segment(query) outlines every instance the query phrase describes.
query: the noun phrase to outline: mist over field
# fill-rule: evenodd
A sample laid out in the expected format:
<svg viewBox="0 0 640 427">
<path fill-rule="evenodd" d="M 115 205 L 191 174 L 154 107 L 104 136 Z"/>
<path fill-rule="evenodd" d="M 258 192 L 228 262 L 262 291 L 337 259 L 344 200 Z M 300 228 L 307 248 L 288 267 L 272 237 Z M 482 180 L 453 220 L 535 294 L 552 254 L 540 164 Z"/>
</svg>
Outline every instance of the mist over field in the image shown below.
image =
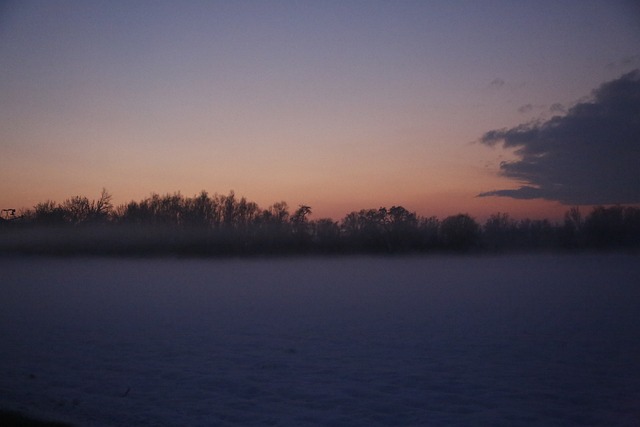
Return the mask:
<svg viewBox="0 0 640 427">
<path fill-rule="evenodd" d="M 561 425 L 637 426 L 640 421 L 640 323 L 637 318 L 640 297 L 638 255 L 609 255 L 335 257 L 207 260 L 1 257 L 0 340 L 0 408 L 84 426 L 328 425 L 502 425 L 506 426 Z"/>
<path fill-rule="evenodd" d="M 208 194 L 205 190 L 195 197 L 186 197 L 178 193 L 152 196 L 140 201 L 114 207 L 111 202 L 112 195 L 104 189 L 98 199 L 77 196 L 60 203 L 49 200 L 16 215 L 14 209 L 4 209 L 0 224 L 0 255 L 34 254 L 63 256 L 68 255 L 155 256 L 159 255 L 206 256 L 334 254 L 393 254 L 448 252 L 487 252 L 494 253 L 517 252 L 578 251 L 588 250 L 637 252 L 640 248 L 640 208 L 633 206 L 595 206 L 585 215 L 578 206 L 567 210 L 562 223 L 546 220 L 516 219 L 505 213 L 494 213 L 482 224 L 468 214 L 461 213 L 440 219 L 434 216 L 423 216 L 399 206 L 362 209 L 349 213 L 338 222 L 330 218 L 311 219 L 312 208 L 302 204 L 292 213 L 285 201 L 274 203 L 265 209 L 243 197 L 238 198 L 232 190 L 228 195 Z"/>
</svg>

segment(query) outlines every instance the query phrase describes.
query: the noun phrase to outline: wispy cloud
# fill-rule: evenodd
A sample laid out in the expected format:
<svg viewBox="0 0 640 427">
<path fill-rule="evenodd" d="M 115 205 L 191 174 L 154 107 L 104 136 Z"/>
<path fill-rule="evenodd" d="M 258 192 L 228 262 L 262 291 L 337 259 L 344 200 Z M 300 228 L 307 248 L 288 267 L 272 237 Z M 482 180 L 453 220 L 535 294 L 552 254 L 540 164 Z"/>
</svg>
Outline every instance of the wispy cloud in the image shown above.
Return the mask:
<svg viewBox="0 0 640 427">
<path fill-rule="evenodd" d="M 499 89 L 503 87 L 505 85 L 505 81 L 501 78 L 494 78 L 489 84 L 489 88 L 494 89 Z"/>
<path fill-rule="evenodd" d="M 565 113 L 566 111 L 566 109 L 562 104 L 558 103 L 554 103 L 549 107 L 549 111 L 552 113 Z"/>
<path fill-rule="evenodd" d="M 522 114 L 530 113 L 534 108 L 535 107 L 531 104 L 527 104 L 518 108 L 518 112 Z"/>
<path fill-rule="evenodd" d="M 612 69 L 616 69 L 625 68 L 629 69 L 631 67 L 637 67 L 640 63 L 640 55 L 629 55 L 631 56 L 626 56 L 616 61 L 607 64 L 607 68 Z"/>
<path fill-rule="evenodd" d="M 640 203 L 640 70 L 635 70 L 615 80 L 603 84 L 592 92 L 592 97 L 569 108 L 564 116 L 556 116 L 546 121 L 522 124 L 513 128 L 487 131 L 480 139 L 480 143 L 490 146 L 501 145 L 506 148 L 514 148 L 519 160 L 500 163 L 500 174 L 523 184 L 519 189 L 496 190 L 480 193 L 479 197 L 498 196 L 526 199 L 539 198 L 558 201 L 568 204 L 597 204 Z M 554 104 L 550 109 L 560 113 L 562 107 Z"/>
</svg>

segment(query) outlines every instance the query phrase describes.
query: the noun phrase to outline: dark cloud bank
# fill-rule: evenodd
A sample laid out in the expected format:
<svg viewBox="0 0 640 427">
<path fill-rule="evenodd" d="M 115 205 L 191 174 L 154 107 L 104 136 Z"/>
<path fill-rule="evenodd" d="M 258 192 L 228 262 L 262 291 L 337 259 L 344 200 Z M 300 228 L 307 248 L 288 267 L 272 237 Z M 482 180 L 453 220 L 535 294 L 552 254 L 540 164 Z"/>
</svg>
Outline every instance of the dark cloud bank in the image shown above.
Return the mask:
<svg viewBox="0 0 640 427">
<path fill-rule="evenodd" d="M 640 203 L 640 70 L 635 70 L 615 80 L 603 84 L 593 92 L 589 101 L 579 103 L 568 109 L 564 116 L 556 116 L 544 122 L 523 124 L 513 128 L 488 131 L 481 137 L 480 142 L 489 146 L 500 144 L 506 148 L 514 148 L 519 160 L 501 163 L 500 174 L 525 184 L 517 189 L 496 190 L 482 193 L 477 196 L 501 196 L 522 199 L 545 199 L 558 201 L 567 204 L 615 204 Z"/>
</svg>

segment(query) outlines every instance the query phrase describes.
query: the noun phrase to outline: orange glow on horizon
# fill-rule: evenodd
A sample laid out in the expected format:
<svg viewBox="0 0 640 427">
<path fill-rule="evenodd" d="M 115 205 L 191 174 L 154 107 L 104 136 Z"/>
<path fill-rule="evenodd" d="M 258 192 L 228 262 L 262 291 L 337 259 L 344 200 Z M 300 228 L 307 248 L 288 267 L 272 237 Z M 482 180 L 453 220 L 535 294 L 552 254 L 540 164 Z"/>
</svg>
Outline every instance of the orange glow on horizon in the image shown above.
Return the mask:
<svg viewBox="0 0 640 427">
<path fill-rule="evenodd" d="M 296 194 L 292 197 L 271 197 L 265 194 L 259 194 L 256 198 L 251 193 L 234 190 L 237 197 L 244 197 L 248 200 L 256 203 L 264 210 L 274 203 L 282 201 L 287 202 L 291 212 L 301 205 L 312 206 L 312 219 L 329 218 L 338 221 L 351 212 L 363 209 L 377 209 L 383 207 L 401 206 L 424 217 L 434 216 L 440 219 L 460 213 L 467 213 L 482 223 L 491 215 L 497 213 L 506 213 L 515 219 L 547 219 L 553 222 L 562 220 L 564 213 L 571 207 L 555 202 L 540 200 L 517 200 L 499 197 L 475 197 L 473 193 L 459 194 L 452 194 L 445 192 L 420 196 L 386 197 L 356 197 L 352 199 L 346 195 L 330 198 L 309 194 L 304 195 Z M 3 194 L 1 208 L 31 209 L 38 203 L 50 200 L 58 203 L 75 196 L 85 196 L 91 199 L 98 198 L 100 190 L 90 193 L 84 192 L 61 194 L 48 194 L 44 191 L 28 194 Z M 107 188 L 112 195 L 114 207 L 132 201 L 139 201 L 155 193 L 162 195 L 167 194 L 179 193 L 186 197 L 196 196 L 201 190 L 191 192 L 169 191 L 151 191 L 145 194 L 139 194 L 133 191 L 116 193 Z M 229 191 L 210 191 L 205 189 L 211 195 L 216 194 L 227 195 Z M 589 209 L 584 207 L 585 212 Z"/>
</svg>

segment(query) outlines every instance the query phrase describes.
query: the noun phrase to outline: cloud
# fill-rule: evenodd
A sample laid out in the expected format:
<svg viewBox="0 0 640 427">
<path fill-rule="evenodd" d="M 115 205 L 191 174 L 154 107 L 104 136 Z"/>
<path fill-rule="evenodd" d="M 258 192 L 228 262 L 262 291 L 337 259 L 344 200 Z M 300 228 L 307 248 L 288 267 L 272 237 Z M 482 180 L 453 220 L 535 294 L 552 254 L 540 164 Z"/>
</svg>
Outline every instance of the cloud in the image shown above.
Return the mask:
<svg viewBox="0 0 640 427">
<path fill-rule="evenodd" d="M 542 199 L 553 200 L 568 204 L 595 204 L 640 203 L 640 70 L 635 70 L 615 80 L 603 84 L 592 92 L 591 98 L 568 109 L 565 115 L 554 117 L 546 121 L 522 124 L 513 128 L 487 131 L 478 141 L 488 146 L 501 145 L 506 148 L 513 148 L 518 160 L 500 163 L 500 175 L 518 181 L 522 186 L 517 189 L 498 190 L 481 193 L 479 197 L 498 196 L 520 199 Z"/>
<path fill-rule="evenodd" d="M 496 78 L 489 83 L 489 87 L 492 89 L 498 89 L 502 88 L 505 84 L 505 82 L 503 79 L 499 78 Z"/>
<path fill-rule="evenodd" d="M 565 113 L 566 111 L 566 109 L 562 104 L 558 103 L 554 103 L 549 107 L 549 111 L 552 113 Z"/>
<path fill-rule="evenodd" d="M 520 107 L 519 107 L 517 111 L 522 114 L 525 114 L 531 112 L 533 109 L 534 108 L 532 104 L 527 104 Z"/>
<path fill-rule="evenodd" d="M 626 56 L 617 61 L 611 62 L 607 65 L 607 69 L 616 69 L 634 67 L 640 64 L 640 55 L 629 55 L 631 56 Z"/>
</svg>

